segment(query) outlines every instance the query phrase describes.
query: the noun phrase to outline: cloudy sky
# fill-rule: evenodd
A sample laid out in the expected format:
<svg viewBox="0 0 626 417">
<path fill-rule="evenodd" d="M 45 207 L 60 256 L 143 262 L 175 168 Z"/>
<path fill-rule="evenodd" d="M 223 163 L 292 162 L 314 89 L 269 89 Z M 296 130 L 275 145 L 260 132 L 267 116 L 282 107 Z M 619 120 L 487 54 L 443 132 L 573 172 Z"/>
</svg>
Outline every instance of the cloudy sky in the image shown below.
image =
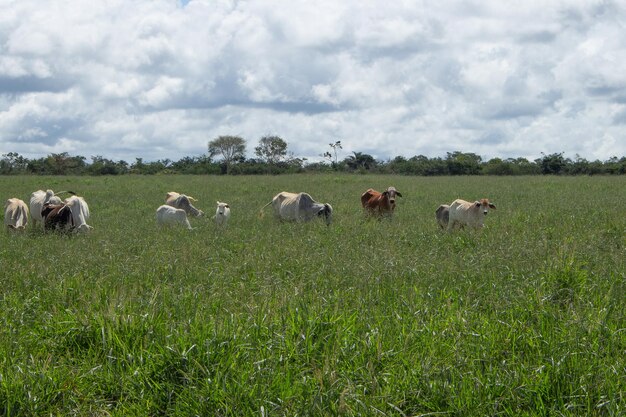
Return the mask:
<svg viewBox="0 0 626 417">
<path fill-rule="evenodd" d="M 398 156 L 444 156 L 450 151 L 474 152 L 486 159 L 516 157 L 537 158 L 544 154 L 560 152 L 573 159 L 576 154 L 591 160 L 626 156 L 626 7 L 623 1 L 567 0 L 534 1 L 304 0 L 0 0 L 0 153 L 15 152 L 30 158 L 63 152 L 89 157 L 98 155 L 117 160 L 177 158 L 207 154 L 207 142 L 221 135 L 238 135 L 247 140 L 249 158 L 261 137 L 274 134 L 285 139 L 293 155 L 317 161 L 335 140 L 342 140 L 341 159 L 355 151 L 369 153 L 381 161 Z"/>
</svg>

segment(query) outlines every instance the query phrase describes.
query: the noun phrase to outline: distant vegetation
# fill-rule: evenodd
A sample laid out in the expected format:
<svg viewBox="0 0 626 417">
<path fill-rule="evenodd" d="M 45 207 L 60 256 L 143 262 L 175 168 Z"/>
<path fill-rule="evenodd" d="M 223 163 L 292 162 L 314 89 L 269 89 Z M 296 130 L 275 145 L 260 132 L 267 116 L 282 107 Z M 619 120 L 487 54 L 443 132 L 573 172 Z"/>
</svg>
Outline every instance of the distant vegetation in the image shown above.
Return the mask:
<svg viewBox="0 0 626 417">
<path fill-rule="evenodd" d="M 337 151 L 342 149 L 340 140 L 329 144 L 330 149 L 320 154 L 324 162 L 310 162 L 305 158 L 296 157 L 287 151 L 288 143 L 278 136 L 267 136 L 260 139 L 253 158 L 245 158 L 246 141 L 238 136 L 221 136 L 208 143 L 208 154 L 192 157 L 188 156 L 176 161 L 167 158 L 144 163 L 143 158 L 136 158 L 134 162 L 112 160 L 99 155 L 90 157 L 91 162 L 84 156 L 59 153 L 36 159 L 29 159 L 14 152 L 3 154 L 0 160 L 0 175 L 20 175 L 24 174 L 47 175 L 113 175 L 136 174 L 146 175 L 161 174 L 269 175 L 311 172 L 335 172 L 392 174 L 423 176 L 472 175 L 626 175 L 626 157 L 613 157 L 605 161 L 590 161 L 578 155 L 573 159 L 566 157 L 562 153 L 542 154 L 541 158 L 530 161 L 525 158 L 494 158 L 486 160 L 474 153 L 448 152 L 445 157 L 428 157 L 420 154 L 409 158 L 400 156 L 384 161 L 377 160 L 371 155 L 355 151 L 341 160 Z"/>
</svg>

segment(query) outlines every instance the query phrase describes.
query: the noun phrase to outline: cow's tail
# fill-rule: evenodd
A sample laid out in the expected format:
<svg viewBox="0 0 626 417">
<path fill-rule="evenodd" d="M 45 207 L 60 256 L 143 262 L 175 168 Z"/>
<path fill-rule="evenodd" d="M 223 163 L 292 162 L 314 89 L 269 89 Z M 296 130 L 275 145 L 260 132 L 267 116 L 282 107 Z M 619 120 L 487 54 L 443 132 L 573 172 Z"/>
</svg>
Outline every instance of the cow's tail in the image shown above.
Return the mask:
<svg viewBox="0 0 626 417">
<path fill-rule="evenodd" d="M 261 208 L 259 211 L 259 218 L 263 218 L 264 216 L 264 209 L 268 206 L 272 204 L 273 200 L 271 201 L 262 207 Z"/>
</svg>

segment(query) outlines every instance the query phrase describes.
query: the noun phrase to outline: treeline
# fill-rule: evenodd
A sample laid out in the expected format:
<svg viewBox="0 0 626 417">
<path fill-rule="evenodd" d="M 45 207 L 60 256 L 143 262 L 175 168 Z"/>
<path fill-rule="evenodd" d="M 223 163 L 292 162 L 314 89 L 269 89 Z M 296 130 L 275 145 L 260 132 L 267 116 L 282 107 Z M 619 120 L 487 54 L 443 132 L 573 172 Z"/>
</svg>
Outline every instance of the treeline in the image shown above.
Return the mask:
<svg viewBox="0 0 626 417">
<path fill-rule="evenodd" d="M 613 157 L 606 161 L 591 161 L 578 157 L 574 159 L 567 158 L 560 154 L 545 155 L 533 161 L 522 158 L 494 159 L 484 160 L 474 153 L 451 152 L 444 158 L 439 157 L 431 158 L 421 155 L 408 158 L 399 156 L 387 161 L 377 161 L 372 156 L 354 151 L 353 154 L 342 160 L 307 163 L 306 159 L 296 158 L 270 162 L 259 159 L 237 158 L 230 162 L 229 166 L 222 160 L 215 161 L 208 155 L 196 157 L 185 157 L 177 161 L 164 159 L 145 163 L 140 157 L 130 164 L 123 160 L 115 161 L 99 156 L 92 156 L 89 162 L 85 156 L 72 156 L 67 153 L 53 154 L 37 159 L 28 159 L 16 153 L 3 154 L 0 160 L 0 175 L 115 175 L 138 174 L 143 175 L 166 174 L 257 175 L 315 172 L 334 172 L 394 174 L 424 176 L 469 175 L 621 175 L 626 174 L 626 157 L 619 158 Z"/>
<path fill-rule="evenodd" d="M 254 150 L 255 158 L 246 158 L 246 141 L 238 136 L 221 136 L 208 143 L 208 154 L 195 157 L 185 157 L 177 161 L 167 159 L 145 162 L 139 157 L 132 163 L 122 160 L 116 161 L 100 156 L 92 156 L 89 161 L 83 156 L 65 153 L 51 154 L 43 158 L 29 159 L 14 152 L 3 154 L 0 160 L 0 175 L 17 175 L 22 174 L 45 175 L 115 175 L 138 174 L 143 175 L 166 174 L 259 175 L 313 172 L 337 172 L 394 174 L 424 176 L 471 175 L 626 175 L 626 157 L 613 157 L 606 161 L 589 161 L 577 155 L 575 159 L 566 158 L 560 153 L 545 155 L 533 161 L 522 158 L 494 159 L 484 160 L 474 153 L 448 152 L 445 158 L 420 155 L 409 158 L 398 156 L 388 161 L 381 161 L 366 153 L 355 152 L 340 160 L 339 152 L 342 148 L 341 141 L 330 143 L 328 151 L 321 154 L 323 161 L 310 163 L 306 158 L 298 158 L 289 153 L 287 142 L 276 136 L 262 136 Z"/>
</svg>

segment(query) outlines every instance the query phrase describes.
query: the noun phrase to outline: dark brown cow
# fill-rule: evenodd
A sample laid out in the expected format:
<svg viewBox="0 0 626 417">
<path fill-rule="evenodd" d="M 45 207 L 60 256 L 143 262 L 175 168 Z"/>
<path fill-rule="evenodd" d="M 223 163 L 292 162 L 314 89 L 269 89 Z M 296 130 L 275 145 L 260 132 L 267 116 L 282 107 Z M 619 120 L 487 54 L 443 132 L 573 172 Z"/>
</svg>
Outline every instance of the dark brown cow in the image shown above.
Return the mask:
<svg viewBox="0 0 626 417">
<path fill-rule="evenodd" d="M 366 213 L 377 216 L 385 216 L 383 215 L 391 216 L 395 210 L 396 202 L 395 204 L 396 197 L 402 197 L 402 194 L 395 189 L 396 188 L 391 186 L 382 193 L 370 188 L 361 195 L 361 202 Z"/>
<path fill-rule="evenodd" d="M 44 230 L 50 230 L 69 231 L 75 226 L 71 210 L 69 206 L 65 204 L 45 204 L 41 212 L 44 224 Z"/>
</svg>

